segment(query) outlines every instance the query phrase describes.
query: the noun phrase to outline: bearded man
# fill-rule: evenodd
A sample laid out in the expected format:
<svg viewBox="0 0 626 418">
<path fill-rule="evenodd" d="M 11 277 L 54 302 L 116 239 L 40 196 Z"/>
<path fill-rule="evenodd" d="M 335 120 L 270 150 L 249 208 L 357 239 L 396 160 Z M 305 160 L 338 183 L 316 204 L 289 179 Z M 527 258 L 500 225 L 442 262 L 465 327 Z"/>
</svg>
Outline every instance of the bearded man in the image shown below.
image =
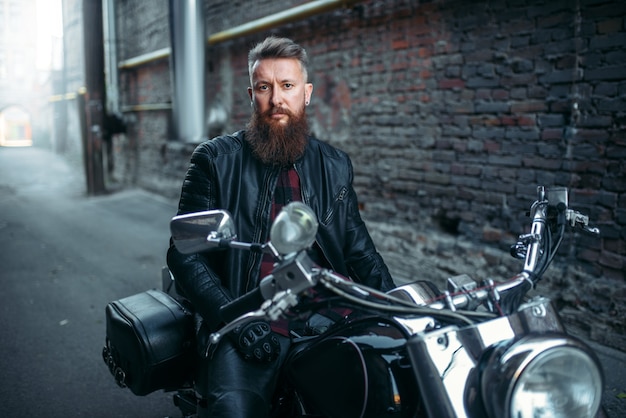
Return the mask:
<svg viewBox="0 0 626 418">
<path fill-rule="evenodd" d="M 239 241 L 261 243 L 268 241 L 271 223 L 283 206 L 293 201 L 302 201 L 313 209 L 320 222 L 312 254 L 316 262 L 356 281 L 381 290 L 389 290 L 393 284 L 387 268 L 375 247 L 359 213 L 357 198 L 352 185 L 353 173 L 351 161 L 345 153 L 309 135 L 305 109 L 310 103 L 313 87 L 308 81 L 308 61 L 306 51 L 290 39 L 269 37 L 252 49 L 248 57 L 250 84 L 248 91 L 253 109 L 252 117 L 245 130 L 214 138 L 199 145 L 194 152 L 182 187 L 178 214 L 225 208 L 232 214 Z M 290 344 L 289 324 L 257 321 L 224 339 L 203 361 L 197 377 L 197 391 L 202 398 L 197 416 L 228 418 L 268 418 L 278 373 Z M 183 255 L 171 244 L 167 256 L 168 266 L 175 277 L 178 292 L 191 302 L 202 322 L 198 338 L 204 348 L 206 336 L 224 324 L 219 312 L 220 307 L 255 288 L 261 279 L 271 271 L 273 261 L 257 253 L 233 249 L 218 252 Z"/>
</svg>

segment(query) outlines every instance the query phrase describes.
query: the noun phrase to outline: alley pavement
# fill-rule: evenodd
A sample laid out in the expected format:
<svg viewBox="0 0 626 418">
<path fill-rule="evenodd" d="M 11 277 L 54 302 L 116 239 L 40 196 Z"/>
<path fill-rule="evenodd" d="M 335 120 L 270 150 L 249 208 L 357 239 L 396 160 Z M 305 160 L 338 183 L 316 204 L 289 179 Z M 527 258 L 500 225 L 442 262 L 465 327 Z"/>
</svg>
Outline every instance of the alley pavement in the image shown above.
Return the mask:
<svg viewBox="0 0 626 418">
<path fill-rule="evenodd" d="M 105 307 L 110 301 L 161 286 L 161 273 L 169 238 L 169 220 L 175 213 L 176 203 L 139 190 L 131 190 L 104 196 L 88 197 L 80 164 L 72 165 L 53 153 L 39 148 L 0 148 L 0 276 L 1 280 L 0 307 L 2 318 L 0 351 L 0 417 L 93 417 L 153 417 L 180 416 L 169 394 L 158 391 L 144 397 L 136 397 L 128 390 L 117 386 L 103 360 L 101 352 L 105 341 Z"/>
<path fill-rule="evenodd" d="M 117 387 L 102 359 L 101 352 L 105 337 L 104 308 L 108 302 L 152 288 L 159 288 L 169 235 L 168 224 L 176 209 L 176 202 L 138 189 L 127 190 L 107 195 L 88 197 L 80 164 L 71 164 L 49 150 L 37 148 L 0 148 L 0 277 L 1 281 L 0 306 L 2 321 L 0 344 L 0 416 L 5 417 L 154 417 L 179 416 L 169 393 L 157 392 L 144 397 L 135 397 L 129 390 Z M 604 409 L 609 418 L 626 418 L 626 354 L 620 351 L 590 342 L 601 360 L 605 374 Z"/>
</svg>

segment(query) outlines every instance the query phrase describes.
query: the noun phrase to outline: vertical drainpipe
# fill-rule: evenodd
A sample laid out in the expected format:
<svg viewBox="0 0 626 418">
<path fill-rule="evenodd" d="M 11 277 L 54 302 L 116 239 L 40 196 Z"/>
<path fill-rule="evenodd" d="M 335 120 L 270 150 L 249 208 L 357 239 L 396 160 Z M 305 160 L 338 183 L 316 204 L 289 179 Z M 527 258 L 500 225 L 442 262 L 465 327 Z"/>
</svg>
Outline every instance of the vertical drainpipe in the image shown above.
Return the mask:
<svg viewBox="0 0 626 418">
<path fill-rule="evenodd" d="M 104 73 L 104 51 L 102 27 L 102 0 L 83 0 L 82 4 L 83 12 L 83 26 L 85 78 L 85 90 L 81 91 L 78 98 L 83 144 L 83 151 L 88 194 L 93 195 L 106 192 L 104 183 L 102 134 L 104 117 L 104 104 L 106 100 Z"/>
<path fill-rule="evenodd" d="M 117 62 L 115 6 L 115 0 L 103 0 L 102 8 L 103 24 L 104 60 L 105 89 L 106 95 L 105 118 L 103 124 L 103 129 L 104 149 L 107 151 L 103 153 L 104 163 L 104 181 L 107 188 L 114 171 L 114 158 L 113 135 L 120 132 L 125 132 L 126 128 L 119 112 L 119 88 Z M 118 122 L 113 126 L 113 121 Z"/>
<path fill-rule="evenodd" d="M 117 46 L 115 12 L 115 0 L 104 0 L 103 7 L 103 26 L 105 66 L 106 90 L 106 108 L 109 113 L 117 114 L 119 111 L 119 87 L 117 61 Z"/>
<path fill-rule="evenodd" d="M 205 71 L 205 24 L 202 0 L 169 0 L 170 14 L 170 27 L 171 45 L 170 66 L 172 74 L 173 98 L 172 114 L 174 132 L 177 140 L 185 142 L 196 143 L 203 141 L 206 137 Z"/>
</svg>

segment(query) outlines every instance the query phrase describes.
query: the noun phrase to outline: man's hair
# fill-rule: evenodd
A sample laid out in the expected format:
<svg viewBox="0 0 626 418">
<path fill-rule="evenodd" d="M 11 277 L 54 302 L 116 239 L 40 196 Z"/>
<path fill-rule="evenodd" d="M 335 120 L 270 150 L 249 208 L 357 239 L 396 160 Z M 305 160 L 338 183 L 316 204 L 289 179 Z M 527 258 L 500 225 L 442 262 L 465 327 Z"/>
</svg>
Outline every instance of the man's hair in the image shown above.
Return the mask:
<svg viewBox="0 0 626 418">
<path fill-rule="evenodd" d="M 250 50 L 248 57 L 248 71 L 251 78 L 254 64 L 258 61 L 265 59 L 288 58 L 297 59 L 300 63 L 304 76 L 305 82 L 308 77 L 308 57 L 305 49 L 290 39 L 270 36 Z"/>
</svg>

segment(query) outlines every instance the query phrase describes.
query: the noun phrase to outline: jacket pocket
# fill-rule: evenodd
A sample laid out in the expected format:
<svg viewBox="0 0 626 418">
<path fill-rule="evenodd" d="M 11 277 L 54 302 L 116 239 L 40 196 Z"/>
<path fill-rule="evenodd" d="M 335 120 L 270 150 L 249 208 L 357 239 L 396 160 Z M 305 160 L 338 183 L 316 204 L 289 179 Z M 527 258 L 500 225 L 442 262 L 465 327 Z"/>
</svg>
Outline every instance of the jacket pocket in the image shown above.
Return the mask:
<svg viewBox="0 0 626 418">
<path fill-rule="evenodd" d="M 343 203 L 348 193 L 348 189 L 346 186 L 342 186 L 338 193 L 335 197 L 332 204 L 326 212 L 320 221 L 321 225 L 328 226 Z"/>
</svg>

